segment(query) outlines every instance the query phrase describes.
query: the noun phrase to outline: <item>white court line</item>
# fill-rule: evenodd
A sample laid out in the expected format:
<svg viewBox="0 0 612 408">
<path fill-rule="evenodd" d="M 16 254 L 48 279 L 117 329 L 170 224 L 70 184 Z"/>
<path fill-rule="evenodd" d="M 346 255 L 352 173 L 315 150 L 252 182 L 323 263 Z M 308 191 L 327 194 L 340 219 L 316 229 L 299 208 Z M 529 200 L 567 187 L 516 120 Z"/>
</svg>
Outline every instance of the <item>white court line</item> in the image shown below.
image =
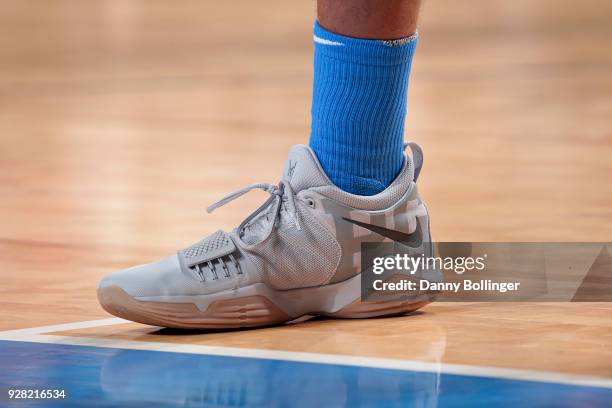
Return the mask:
<svg viewBox="0 0 612 408">
<path fill-rule="evenodd" d="M 544 371 L 466 365 L 384 358 L 272 350 L 198 345 L 102 338 L 95 338 L 49 335 L 45 333 L 129 323 L 127 320 L 116 318 L 104 319 L 5 331 L 0 332 L 0 340 L 55 344 L 102 347 L 107 348 L 183 353 L 235 357 L 267 359 L 311 363 L 353 366 L 448 374 L 540 382 L 608 388 L 612 389 L 612 379 L 603 377 L 576 375 Z"/>
<path fill-rule="evenodd" d="M 12 336 L 41 334 L 53 332 L 73 330 L 87 328 L 106 326 L 127 323 L 131 323 L 130 321 L 119 318 L 109 318 L 105 319 L 93 320 L 59 324 L 43 326 L 5 331 L 0 331 L 0 338 L 7 335 Z"/>
</svg>

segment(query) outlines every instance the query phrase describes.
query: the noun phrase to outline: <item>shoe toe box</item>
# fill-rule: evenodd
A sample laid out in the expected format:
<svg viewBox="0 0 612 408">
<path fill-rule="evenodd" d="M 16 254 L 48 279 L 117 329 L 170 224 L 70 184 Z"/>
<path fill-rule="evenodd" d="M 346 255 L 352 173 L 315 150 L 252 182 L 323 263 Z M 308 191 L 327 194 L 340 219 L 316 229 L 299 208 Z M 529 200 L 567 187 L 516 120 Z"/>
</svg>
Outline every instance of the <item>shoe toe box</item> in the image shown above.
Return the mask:
<svg viewBox="0 0 612 408">
<path fill-rule="evenodd" d="M 163 296 L 180 293 L 178 289 L 178 285 L 184 284 L 188 277 L 185 276 L 181 269 L 178 258 L 174 255 L 152 263 L 132 267 L 114 272 L 103 279 L 99 284 L 98 291 L 113 288 L 119 288 L 134 298 Z"/>
<path fill-rule="evenodd" d="M 171 303 L 184 294 L 193 286 L 194 280 L 190 275 L 182 271 L 177 256 L 171 256 L 155 262 L 118 271 L 108 276 L 101 281 L 97 292 L 99 303 L 107 312 L 118 317 L 133 321 L 157 326 L 180 327 L 180 324 L 172 320 L 172 316 L 176 315 L 177 307 Z M 179 307 L 179 313 L 183 310 Z"/>
</svg>

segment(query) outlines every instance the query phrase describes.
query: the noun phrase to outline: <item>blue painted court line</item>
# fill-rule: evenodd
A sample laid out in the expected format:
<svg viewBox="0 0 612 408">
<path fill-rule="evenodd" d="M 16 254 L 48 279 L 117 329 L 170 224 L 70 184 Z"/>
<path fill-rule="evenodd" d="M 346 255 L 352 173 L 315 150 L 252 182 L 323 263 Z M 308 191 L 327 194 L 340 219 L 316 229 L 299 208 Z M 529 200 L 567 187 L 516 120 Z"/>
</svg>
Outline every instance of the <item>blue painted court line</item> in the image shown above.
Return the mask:
<svg viewBox="0 0 612 408">
<path fill-rule="evenodd" d="M 337 407 L 460 407 L 464 406 L 531 407 L 609 407 L 612 403 L 612 389 L 561 384 L 413 371 L 249 358 L 176 353 L 142 350 L 127 350 L 85 346 L 4 341 L 0 342 L 0 388 L 65 388 L 68 398 L 60 402 L 12 403 L 0 402 L 0 406 L 99 407 Z"/>
</svg>

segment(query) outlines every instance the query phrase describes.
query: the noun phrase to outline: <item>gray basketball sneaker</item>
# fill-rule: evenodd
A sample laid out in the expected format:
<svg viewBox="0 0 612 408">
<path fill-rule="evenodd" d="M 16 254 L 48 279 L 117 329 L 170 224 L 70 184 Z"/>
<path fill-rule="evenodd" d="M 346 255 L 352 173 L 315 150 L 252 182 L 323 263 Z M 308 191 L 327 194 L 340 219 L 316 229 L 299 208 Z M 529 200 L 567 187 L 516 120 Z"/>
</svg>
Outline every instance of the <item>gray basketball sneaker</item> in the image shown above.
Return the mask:
<svg viewBox="0 0 612 408">
<path fill-rule="evenodd" d="M 417 193 L 416 180 L 422 164 L 422 152 L 416 144 L 409 144 L 412 155 L 406 154 L 403 167 L 396 179 L 385 191 L 373 196 L 358 196 L 342 191 L 327 178 L 313 151 L 306 145 L 296 145 L 291 149 L 279 186 L 265 183 L 253 184 L 231 194 L 209 207 L 209 212 L 254 189 L 262 189 L 271 194 L 268 200 L 231 232 L 218 231 L 203 240 L 160 261 L 119 271 L 103 279 L 98 290 L 98 298 L 103 308 L 111 314 L 134 321 L 157 326 L 184 328 L 231 328 L 269 325 L 288 321 L 304 315 L 321 315 L 346 318 L 359 318 L 406 313 L 420 308 L 432 300 L 430 293 L 413 293 L 409 296 L 394 294 L 370 302 L 361 300 L 361 243 L 366 242 L 394 242 L 404 243 L 428 255 L 431 241 L 427 208 Z"/>
</svg>

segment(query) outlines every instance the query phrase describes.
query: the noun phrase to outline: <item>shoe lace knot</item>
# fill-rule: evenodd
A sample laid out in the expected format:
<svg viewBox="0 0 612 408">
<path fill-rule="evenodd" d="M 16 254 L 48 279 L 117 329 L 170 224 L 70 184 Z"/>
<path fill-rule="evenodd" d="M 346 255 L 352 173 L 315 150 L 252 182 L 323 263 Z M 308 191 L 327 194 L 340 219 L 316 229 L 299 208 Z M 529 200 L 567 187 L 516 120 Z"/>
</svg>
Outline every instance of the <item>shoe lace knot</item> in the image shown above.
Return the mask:
<svg viewBox="0 0 612 408">
<path fill-rule="evenodd" d="M 267 229 L 264 234 L 263 240 L 267 239 L 270 235 L 275 226 L 277 220 L 280 220 L 281 212 L 284 203 L 286 203 L 285 209 L 289 215 L 293 218 L 296 229 L 301 230 L 296 202 L 296 194 L 288 181 L 281 180 L 278 185 L 267 183 L 254 183 L 237 190 L 229 194 L 207 207 L 207 212 L 210 213 L 216 209 L 238 198 L 255 189 L 260 189 L 270 194 L 269 198 L 240 224 L 237 229 L 239 234 L 248 226 L 250 221 L 254 219 L 260 212 L 266 209 L 272 202 L 274 206 L 272 210 L 273 217 L 272 221 L 268 223 Z"/>
</svg>

